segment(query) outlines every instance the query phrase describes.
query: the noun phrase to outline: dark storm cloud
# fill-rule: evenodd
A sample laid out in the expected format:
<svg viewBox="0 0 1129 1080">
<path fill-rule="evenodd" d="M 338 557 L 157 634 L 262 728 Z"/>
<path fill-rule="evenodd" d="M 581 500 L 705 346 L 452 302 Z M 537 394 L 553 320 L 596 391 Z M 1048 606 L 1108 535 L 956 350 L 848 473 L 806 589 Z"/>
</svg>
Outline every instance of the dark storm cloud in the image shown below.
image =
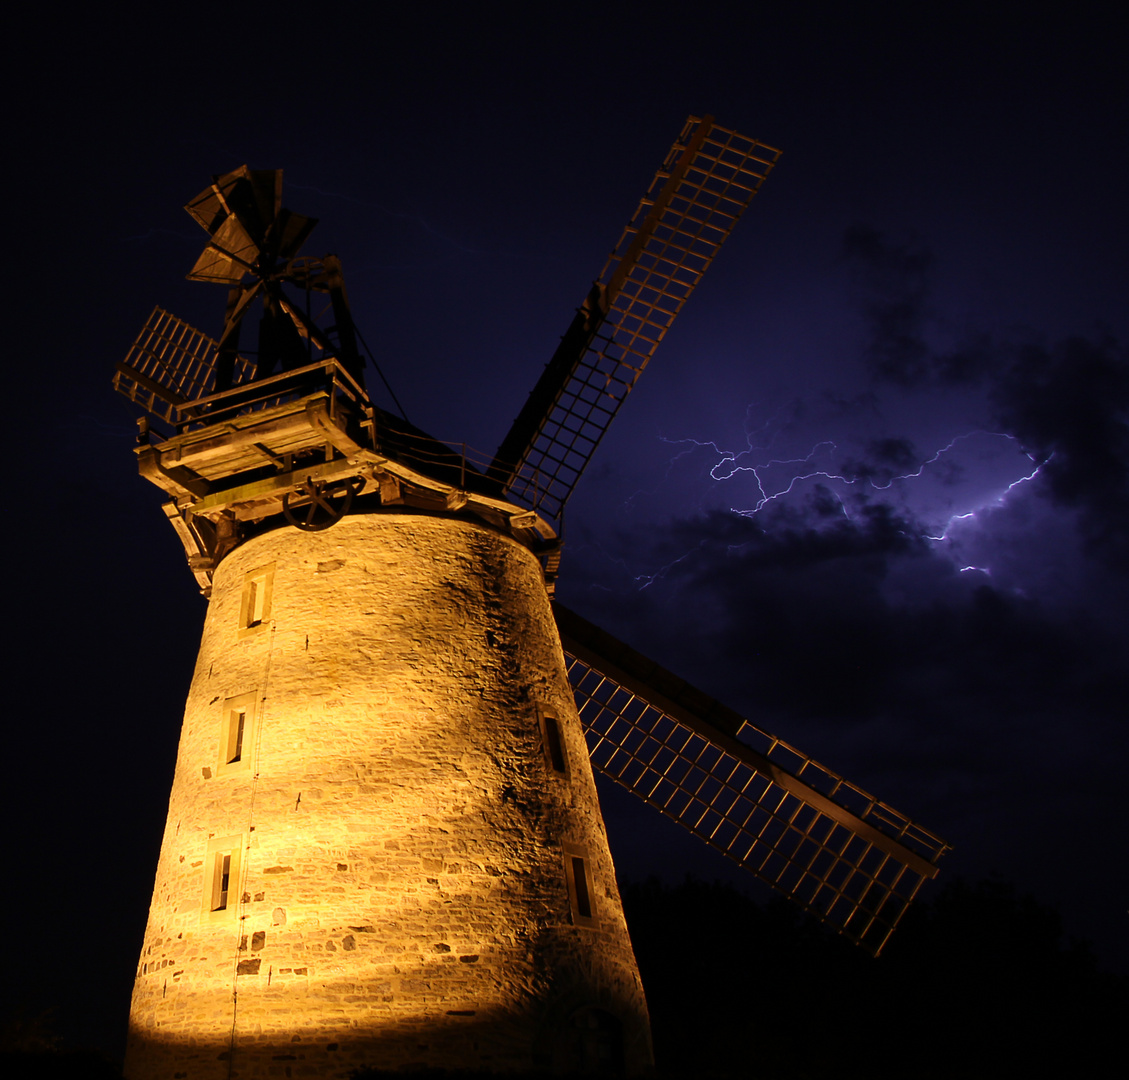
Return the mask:
<svg viewBox="0 0 1129 1080">
<path fill-rule="evenodd" d="M 930 351 L 924 338 L 930 272 L 933 262 L 932 255 L 917 242 L 895 244 L 869 225 L 857 224 L 846 230 L 842 241 L 845 260 L 858 271 L 862 305 L 869 329 L 868 357 L 877 378 L 905 386 L 918 384 L 930 376 Z"/>
<path fill-rule="evenodd" d="M 932 351 L 928 344 L 930 272 L 934 259 L 920 241 L 895 242 L 869 226 L 858 224 L 845 232 L 843 253 L 859 274 L 861 307 L 868 326 L 866 357 L 875 380 L 910 390 L 977 385 L 987 392 L 999 429 L 1015 437 L 1042 470 L 1036 489 L 1061 507 L 1072 510 L 1088 550 L 1119 570 L 1129 567 L 1129 365 L 1126 350 L 1111 339 L 1096 341 L 1074 336 L 1051 346 L 996 342 L 987 334 L 978 335 L 947 352 Z M 889 438 L 870 446 L 865 459 L 844 461 L 842 474 L 882 484 L 909 460 L 911 449 L 905 439 Z"/>
<path fill-rule="evenodd" d="M 974 335 L 942 354 L 930 348 L 927 334 L 931 318 L 930 298 L 935 257 L 920 238 L 897 241 L 867 224 L 857 224 L 845 230 L 842 246 L 844 260 L 855 272 L 856 295 L 867 326 L 866 358 L 876 381 L 908 388 L 931 384 L 947 386 L 977 385 L 998 366 L 998 351 L 989 335 Z"/>
<path fill-rule="evenodd" d="M 851 481 L 866 480 L 878 487 L 887 486 L 895 477 L 911 473 L 920 466 L 922 458 L 911 441 L 900 437 L 887 437 L 869 441 L 865 448 L 866 457 L 848 459 L 840 466 L 839 473 Z"/>
<path fill-rule="evenodd" d="M 1097 343 L 1073 337 L 1051 348 L 1024 346 L 996 382 L 991 395 L 1001 423 L 1038 460 L 1043 461 L 1043 490 L 1059 505 L 1077 510 L 1080 531 L 1089 550 L 1123 573 L 1129 565 L 1129 356 L 1111 340 Z"/>
<path fill-rule="evenodd" d="M 813 493 L 802 506 L 775 506 L 753 518 L 715 512 L 673 522 L 667 533 L 654 535 L 649 561 L 665 568 L 631 597 L 586 597 L 586 607 L 607 605 L 633 624 L 629 640 L 687 677 L 717 681 L 703 687 L 725 694 L 753 687 L 759 720 L 782 731 L 796 718 L 857 725 L 895 716 L 903 731 L 979 722 L 1004 732 L 1037 716 L 1112 715 L 1125 686 L 1115 657 L 1122 644 L 1096 622 L 1050 610 L 1038 600 L 999 589 L 981 575 L 965 575 L 921 539 L 922 527 L 881 502 L 861 496 L 846 506 L 824 488 Z M 678 610 L 677 656 L 672 653 L 663 611 Z"/>
</svg>

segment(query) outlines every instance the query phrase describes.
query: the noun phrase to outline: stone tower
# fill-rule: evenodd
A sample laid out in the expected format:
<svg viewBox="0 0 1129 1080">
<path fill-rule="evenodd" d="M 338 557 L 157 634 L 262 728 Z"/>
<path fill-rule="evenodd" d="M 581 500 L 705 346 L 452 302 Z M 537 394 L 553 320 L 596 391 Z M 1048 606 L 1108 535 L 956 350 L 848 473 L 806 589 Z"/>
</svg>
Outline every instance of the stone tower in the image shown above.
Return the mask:
<svg viewBox="0 0 1129 1080">
<path fill-rule="evenodd" d="M 135 983 L 126 1066 L 129 1080 L 224 1080 L 279 1075 L 344 1076 L 363 1064 L 385 1069 L 594 1070 L 637 1073 L 651 1066 L 649 1020 L 620 902 L 585 744 L 549 599 L 559 555 L 558 524 L 510 493 L 502 464 L 476 463 L 374 405 L 367 393 L 339 260 L 297 255 L 316 222 L 281 207 L 281 172 L 241 168 L 219 177 L 186 207 L 211 237 L 188 278 L 229 286 L 224 330 L 216 342 L 157 308 L 114 377 L 116 388 L 143 408 L 137 451 L 140 472 L 170 496 L 164 508 L 210 605 L 185 715 L 149 920 Z M 240 353 L 241 320 L 259 308 L 251 362 Z"/>
<path fill-rule="evenodd" d="M 647 1011 L 626 928 L 587 754 L 539 564 L 529 549 L 501 531 L 459 516 L 391 507 L 349 515 L 327 531 L 270 528 L 235 548 L 218 563 L 183 725 L 168 816 L 132 1005 L 126 1075 L 131 1079 L 346 1075 L 359 1065 L 491 1069 L 645 1069 L 651 1062 Z"/>
</svg>

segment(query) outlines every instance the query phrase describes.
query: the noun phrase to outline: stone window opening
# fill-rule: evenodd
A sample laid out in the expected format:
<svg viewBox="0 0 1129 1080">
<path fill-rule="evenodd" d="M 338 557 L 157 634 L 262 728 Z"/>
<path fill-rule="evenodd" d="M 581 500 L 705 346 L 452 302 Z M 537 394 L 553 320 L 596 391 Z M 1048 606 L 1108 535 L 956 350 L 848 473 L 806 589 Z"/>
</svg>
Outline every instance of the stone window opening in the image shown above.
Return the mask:
<svg viewBox="0 0 1129 1080">
<path fill-rule="evenodd" d="M 273 563 L 250 571 L 245 575 L 240 607 L 239 624 L 239 633 L 242 637 L 268 627 L 271 613 L 275 565 Z"/>
<path fill-rule="evenodd" d="M 586 849 L 566 843 L 564 852 L 565 872 L 573 924 L 596 929 L 599 925 L 595 908 L 595 899 L 590 862 Z"/>
<path fill-rule="evenodd" d="M 242 760 L 243 741 L 246 724 L 246 708 L 241 708 L 232 713 L 232 727 L 229 733 L 229 743 L 227 755 L 227 764 L 233 764 Z"/>
<path fill-rule="evenodd" d="M 238 906 L 241 859 L 243 847 L 242 835 L 209 839 L 206 862 L 204 866 L 205 876 L 202 903 L 202 921 L 211 923 L 234 920 Z"/>
<path fill-rule="evenodd" d="M 555 714 L 538 709 L 544 747 L 547 759 L 553 771 L 567 778 L 569 774 L 569 766 L 559 719 Z"/>
<path fill-rule="evenodd" d="M 213 863 L 213 881 L 211 911 L 222 911 L 227 909 L 230 886 L 230 874 L 232 857 L 230 853 L 216 853 Z"/>
<path fill-rule="evenodd" d="M 250 692 L 224 700 L 222 718 L 219 736 L 219 751 L 217 765 L 217 775 L 250 771 L 255 747 L 257 711 L 257 693 Z"/>
</svg>

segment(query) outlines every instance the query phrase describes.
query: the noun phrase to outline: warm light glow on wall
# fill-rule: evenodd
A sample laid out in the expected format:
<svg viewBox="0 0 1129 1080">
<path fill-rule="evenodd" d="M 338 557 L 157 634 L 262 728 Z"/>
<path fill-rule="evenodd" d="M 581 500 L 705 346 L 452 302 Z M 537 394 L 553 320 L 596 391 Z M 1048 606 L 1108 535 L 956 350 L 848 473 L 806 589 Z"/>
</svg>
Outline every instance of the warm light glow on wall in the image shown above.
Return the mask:
<svg viewBox="0 0 1129 1080">
<path fill-rule="evenodd" d="M 135 1080 L 172 1069 L 192 1080 L 248 1075 L 301 1061 L 321 1076 L 343 1076 L 361 1064 L 499 1069 L 581 1068 L 595 1032 L 635 1070 L 651 1062 L 645 1005 L 625 926 L 584 743 L 538 565 L 528 549 L 482 526 L 441 518 L 386 513 L 349 518 L 322 534 L 283 529 L 251 540 L 220 563 L 184 721 L 166 831 L 133 1004 L 127 1075 Z M 262 610 L 263 584 L 268 584 L 269 616 L 252 627 L 249 613 Z M 229 880 L 224 905 L 215 899 L 225 869 Z M 554 746 L 545 742 L 544 716 L 552 717 Z"/>
</svg>

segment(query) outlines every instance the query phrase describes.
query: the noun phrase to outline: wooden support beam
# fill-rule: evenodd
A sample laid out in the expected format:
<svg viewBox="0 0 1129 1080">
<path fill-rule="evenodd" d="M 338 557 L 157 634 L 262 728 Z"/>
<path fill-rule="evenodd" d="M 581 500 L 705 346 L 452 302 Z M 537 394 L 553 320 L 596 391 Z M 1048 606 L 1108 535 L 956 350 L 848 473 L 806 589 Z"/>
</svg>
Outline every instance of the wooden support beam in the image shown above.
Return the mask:
<svg viewBox="0 0 1129 1080">
<path fill-rule="evenodd" d="M 197 498 L 206 497 L 210 491 L 210 486 L 206 480 L 191 469 L 177 465 L 168 468 L 163 462 L 161 453 L 154 446 L 143 446 L 136 449 L 140 474 L 170 494 L 176 497 L 187 495 Z"/>
<path fill-rule="evenodd" d="M 349 462 L 338 459 L 331 462 L 315 466 L 306 465 L 262 479 L 214 491 L 190 506 L 192 515 L 212 517 L 218 511 L 230 508 L 242 503 L 254 503 L 276 497 L 280 499 L 282 495 L 295 490 L 308 480 L 327 482 L 352 477 L 357 474 L 357 467 Z"/>
</svg>

